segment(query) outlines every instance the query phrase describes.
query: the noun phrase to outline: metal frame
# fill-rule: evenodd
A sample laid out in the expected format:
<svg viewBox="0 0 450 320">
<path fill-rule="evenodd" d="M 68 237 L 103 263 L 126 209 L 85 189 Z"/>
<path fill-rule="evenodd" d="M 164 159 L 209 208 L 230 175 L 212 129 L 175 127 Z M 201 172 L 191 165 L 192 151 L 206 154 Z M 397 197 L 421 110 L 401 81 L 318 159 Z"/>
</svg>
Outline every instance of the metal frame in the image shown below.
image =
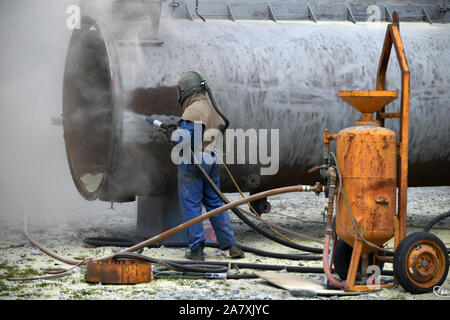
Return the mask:
<svg viewBox="0 0 450 320">
<path fill-rule="evenodd" d="M 275 22 L 286 21 L 305 21 L 310 20 L 315 22 L 322 21 L 347 21 L 354 23 L 368 21 L 369 14 L 366 12 L 370 5 L 361 3 L 353 4 L 349 4 L 344 1 L 341 3 L 330 3 L 317 1 L 313 3 L 301 0 L 297 1 L 275 0 L 270 1 L 264 0 L 259 1 L 237 0 L 200 0 L 199 3 L 203 17 L 210 19 L 228 19 L 232 21 L 245 20 L 271 20 Z M 385 21 L 392 22 L 392 17 L 391 12 L 397 11 L 402 18 L 402 21 L 417 22 L 421 22 L 425 21 L 431 24 L 439 22 L 444 23 L 446 15 L 449 10 L 448 5 L 393 4 L 389 2 L 385 4 L 376 4 L 380 9 L 380 20 Z M 168 4 L 172 9 L 172 14 L 176 18 L 192 20 L 201 18 L 194 14 L 197 0 L 177 0 L 177 2 L 172 2 Z"/>
<path fill-rule="evenodd" d="M 194 20 L 193 17 L 193 16 L 191 12 L 187 3 L 185 3 L 186 17 L 188 19 L 192 21 Z"/>
<path fill-rule="evenodd" d="M 388 8 L 386 6 L 384 7 L 385 11 L 385 20 L 392 23 L 393 19 L 392 21 L 392 16 Z"/>
<path fill-rule="evenodd" d="M 399 30 L 399 18 L 397 12 L 393 13 L 393 23 L 388 25 L 377 74 L 377 90 L 386 90 L 386 74 L 392 46 L 394 46 L 396 54 L 401 71 L 401 90 L 400 113 L 386 113 L 384 108 L 377 112 L 377 118 L 384 127 L 386 118 L 400 118 L 399 165 L 398 188 L 399 188 L 397 216 L 398 220 L 398 229 L 395 235 L 395 248 L 406 235 L 407 192 L 408 166 L 409 123 L 410 97 L 410 71 Z"/>
<path fill-rule="evenodd" d="M 230 6 L 228 5 L 230 4 L 227 4 L 227 8 L 229 19 L 233 21 L 234 23 L 235 19 L 235 18 L 232 11 Z"/>
<path fill-rule="evenodd" d="M 308 18 L 314 22 L 317 23 L 317 20 L 314 13 L 309 4 L 308 5 L 307 7 L 308 11 Z"/>
<path fill-rule="evenodd" d="M 267 3 L 267 7 L 269 19 L 274 20 L 272 21 L 277 22 L 277 20 L 275 16 L 274 12 L 269 2 Z"/>
<path fill-rule="evenodd" d="M 346 7 L 346 16 L 347 20 L 355 24 L 356 24 L 356 21 L 353 14 L 348 5 Z"/>
<path fill-rule="evenodd" d="M 431 24 L 432 24 L 432 21 L 430 17 L 424 7 L 423 9 L 422 7 L 423 19 L 426 21 Z"/>
</svg>

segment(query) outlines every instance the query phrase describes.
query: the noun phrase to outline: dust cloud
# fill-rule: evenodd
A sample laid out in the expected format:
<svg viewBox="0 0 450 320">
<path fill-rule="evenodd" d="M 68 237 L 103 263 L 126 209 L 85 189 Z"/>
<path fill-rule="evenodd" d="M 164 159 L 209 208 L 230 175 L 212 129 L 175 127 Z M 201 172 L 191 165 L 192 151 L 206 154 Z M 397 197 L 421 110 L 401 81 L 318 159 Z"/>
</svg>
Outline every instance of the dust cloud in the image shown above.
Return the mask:
<svg viewBox="0 0 450 320">
<path fill-rule="evenodd" d="M 0 171 L 1 178 L 0 195 L 0 218 L 17 218 L 20 222 L 22 218 L 20 207 L 10 201 L 21 201 L 27 203 L 31 214 L 37 217 L 70 214 L 69 207 L 85 204 L 85 200 L 79 195 L 72 181 L 66 157 L 62 126 L 52 125 L 51 118 L 62 114 L 62 90 L 65 61 L 72 30 L 67 27 L 66 23 L 69 16 L 66 9 L 71 5 L 78 5 L 78 0 L 0 0 L 0 106 L 1 110 L 0 123 L 1 136 Z"/>
</svg>

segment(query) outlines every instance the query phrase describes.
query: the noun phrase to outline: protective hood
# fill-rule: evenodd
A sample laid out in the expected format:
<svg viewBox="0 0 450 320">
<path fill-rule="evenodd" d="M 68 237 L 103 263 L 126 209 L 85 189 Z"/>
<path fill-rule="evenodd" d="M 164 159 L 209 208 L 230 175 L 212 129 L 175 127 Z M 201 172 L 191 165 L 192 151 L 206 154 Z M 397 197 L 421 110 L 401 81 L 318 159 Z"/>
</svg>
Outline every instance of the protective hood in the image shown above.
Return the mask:
<svg viewBox="0 0 450 320">
<path fill-rule="evenodd" d="M 186 99 L 183 105 L 183 114 L 181 119 L 188 121 L 196 122 L 200 122 L 205 125 L 205 131 L 212 128 L 221 130 L 222 132 L 225 128 L 225 120 L 214 108 L 208 97 L 205 92 L 195 93 Z"/>
</svg>

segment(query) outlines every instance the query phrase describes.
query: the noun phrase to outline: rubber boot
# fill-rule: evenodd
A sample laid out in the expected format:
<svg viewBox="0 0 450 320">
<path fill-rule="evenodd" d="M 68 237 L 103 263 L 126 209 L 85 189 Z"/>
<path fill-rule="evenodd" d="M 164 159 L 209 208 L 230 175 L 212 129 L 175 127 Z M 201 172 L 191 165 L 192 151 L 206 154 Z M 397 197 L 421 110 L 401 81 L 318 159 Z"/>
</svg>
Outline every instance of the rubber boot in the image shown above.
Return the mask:
<svg viewBox="0 0 450 320">
<path fill-rule="evenodd" d="M 236 245 L 231 245 L 229 248 L 229 253 L 231 258 L 234 259 L 240 259 L 245 257 L 245 255 L 243 251 Z"/>
<path fill-rule="evenodd" d="M 203 247 L 199 247 L 199 248 L 193 251 L 187 250 L 185 254 L 185 257 L 188 259 L 198 261 L 204 261 L 205 259 L 205 255 L 203 249 Z"/>
</svg>

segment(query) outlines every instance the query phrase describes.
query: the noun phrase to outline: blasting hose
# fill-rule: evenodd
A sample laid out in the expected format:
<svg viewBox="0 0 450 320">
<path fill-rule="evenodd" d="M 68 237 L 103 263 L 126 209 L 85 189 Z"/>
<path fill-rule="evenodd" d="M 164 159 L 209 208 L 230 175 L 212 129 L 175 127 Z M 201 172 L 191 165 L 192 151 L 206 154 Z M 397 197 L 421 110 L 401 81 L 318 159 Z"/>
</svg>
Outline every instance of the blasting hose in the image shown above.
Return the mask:
<svg viewBox="0 0 450 320">
<path fill-rule="evenodd" d="M 222 131 L 222 132 L 226 130 L 229 126 L 229 122 L 230 123 L 227 117 L 226 117 L 218 106 L 213 95 L 209 86 L 206 81 L 202 81 L 201 85 L 206 91 L 208 95 L 212 105 L 215 110 L 223 119 L 225 121 L 225 125 Z"/>
<path fill-rule="evenodd" d="M 450 210 L 436 217 L 429 222 L 423 229 L 424 232 L 430 232 L 430 231 L 433 227 L 436 224 L 442 220 L 448 217 L 450 217 Z"/>
<path fill-rule="evenodd" d="M 323 256 L 317 255 L 290 254 L 271 252 L 255 248 L 248 246 L 238 245 L 239 248 L 245 252 L 252 253 L 259 256 L 277 258 L 277 259 L 294 260 L 298 261 L 307 260 L 313 261 L 314 260 L 321 260 Z M 83 241 L 88 245 L 97 247 L 108 246 L 125 247 L 129 247 L 137 244 L 139 242 L 126 239 L 114 238 L 92 237 L 83 239 Z M 157 243 L 147 247 L 148 248 L 158 248 L 162 246 L 169 248 L 178 248 L 187 247 L 189 243 L 173 243 L 161 244 Z M 205 243 L 206 247 L 219 248 L 219 245 L 216 243 Z"/>
<path fill-rule="evenodd" d="M 265 237 L 285 246 L 307 252 L 316 253 L 322 253 L 323 249 L 305 246 L 293 243 L 277 236 L 259 227 L 246 217 L 245 212 L 241 209 L 237 207 L 234 207 L 230 210 L 235 214 L 245 223 L 253 229 Z M 217 196 L 226 204 L 231 203 L 223 194 L 220 190 L 215 184 L 203 168 L 197 161 L 193 161 L 199 170 L 201 175 L 205 182 L 209 184 L 213 189 Z M 313 191 L 313 188 L 309 186 L 299 186 L 303 188 L 298 192 L 303 192 L 308 190 Z M 191 151 L 193 158 L 195 154 Z"/>
<path fill-rule="evenodd" d="M 254 201 L 271 196 L 279 194 L 304 191 L 305 186 L 292 186 L 279 188 L 270 190 L 252 195 L 246 198 L 237 200 L 229 203 L 210 211 L 205 214 L 183 223 L 177 226 L 151 238 L 141 242 L 126 249 L 120 251 L 119 253 L 132 252 L 142 249 L 156 243 L 160 242 L 174 234 L 186 229 L 190 227 L 222 212 L 239 206 L 246 203 Z M 24 220 L 24 232 L 29 241 L 36 247 L 48 255 L 58 260 L 71 265 L 83 265 L 87 263 L 87 261 L 93 261 L 108 260 L 114 258 L 115 254 L 103 257 L 95 258 L 84 260 L 78 260 L 69 258 L 59 255 L 33 239 L 29 234 L 28 229 L 28 215 L 27 208 L 25 205 Z"/>
<path fill-rule="evenodd" d="M 209 262 L 199 261 L 171 260 L 156 260 L 150 257 L 134 253 L 119 253 L 115 255 L 114 259 L 135 259 L 159 264 L 164 267 L 154 271 L 154 278 L 201 278 L 214 279 L 223 278 L 232 279 L 257 278 L 257 276 L 253 274 L 240 274 L 240 269 L 267 270 L 306 273 L 312 273 L 319 274 L 323 273 L 322 268 L 316 267 L 304 267 L 262 264 L 228 262 L 216 261 L 207 261 Z M 237 270 L 237 274 L 230 274 L 229 271 L 232 267 Z M 165 270 L 172 270 L 169 272 Z"/>
<path fill-rule="evenodd" d="M 281 271 L 285 270 L 288 272 L 311 273 L 319 274 L 323 274 L 323 269 L 319 267 L 308 267 L 279 265 L 259 264 L 248 263 L 238 262 L 233 262 L 232 264 L 241 269 L 249 268 L 247 269 L 266 270 Z M 211 265 L 224 266 L 229 264 L 229 262 L 215 261 L 209 261 L 207 262 L 194 262 L 197 264 L 206 264 Z M 180 264 L 188 264 L 193 262 L 179 260 L 164 260 L 168 263 L 174 262 Z M 391 276 L 393 275 L 392 271 L 388 270 L 382 270 L 381 273 L 382 275 Z M 333 272 L 335 270 L 330 270 Z"/>
<path fill-rule="evenodd" d="M 313 253 L 323 253 L 323 248 L 318 248 L 300 245 L 284 239 L 261 228 L 247 218 L 245 211 L 236 207 L 229 209 L 246 224 L 254 230 L 267 238 L 284 246 L 303 251 Z M 192 149 L 191 152 L 191 160 L 197 167 L 203 180 L 212 187 L 217 196 L 226 204 L 231 203 L 220 190 L 214 182 L 209 176 L 198 161 L 197 162 Z M 211 102 L 217 113 L 225 120 L 226 124 L 225 128 L 228 127 L 229 123 L 228 119 L 223 114 L 216 104 L 213 96 L 206 82 L 203 82 L 202 85 L 209 95 Z M 147 121 L 167 131 L 168 126 L 158 121 L 148 117 Z M 300 191 L 314 191 L 310 186 Z M 311 239 L 309 239 L 315 241 L 317 240 Z"/>
<path fill-rule="evenodd" d="M 51 250 L 31 237 L 28 230 L 28 208 L 26 204 L 21 203 L 24 207 L 24 233 L 28 240 L 37 248 L 46 254 L 60 261 L 70 265 L 79 266 L 87 264 L 90 261 L 102 261 L 114 259 L 117 255 L 134 252 L 154 244 L 160 242 L 174 234 L 179 232 L 218 214 L 224 211 L 240 206 L 240 205 L 254 201 L 274 195 L 295 192 L 301 192 L 305 190 L 305 188 L 310 186 L 292 186 L 274 189 L 252 195 L 246 198 L 240 199 L 224 205 L 208 212 L 205 214 L 190 220 L 151 238 L 134 245 L 117 253 L 103 257 L 93 258 L 89 258 L 84 260 L 80 260 L 64 257 Z M 69 273 L 73 268 L 62 270 L 49 276 L 30 278 L 20 278 L 10 279 L 19 281 L 34 280 L 61 276 Z"/>
</svg>

